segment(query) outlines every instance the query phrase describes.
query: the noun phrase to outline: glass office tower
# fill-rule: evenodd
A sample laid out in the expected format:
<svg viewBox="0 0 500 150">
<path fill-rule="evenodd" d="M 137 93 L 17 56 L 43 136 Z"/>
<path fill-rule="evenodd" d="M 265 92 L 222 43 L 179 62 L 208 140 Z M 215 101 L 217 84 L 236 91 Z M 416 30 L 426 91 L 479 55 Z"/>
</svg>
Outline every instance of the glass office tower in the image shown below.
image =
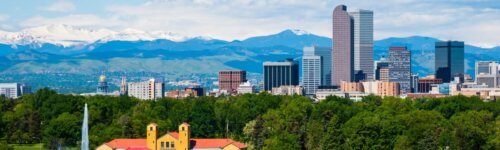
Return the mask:
<svg viewBox="0 0 500 150">
<path fill-rule="evenodd" d="M 435 42 L 435 68 L 436 78 L 441 79 L 443 83 L 448 83 L 456 77 L 460 77 L 460 82 L 463 83 L 464 79 L 464 42 L 460 41 L 446 41 L 442 42 Z"/>
</svg>

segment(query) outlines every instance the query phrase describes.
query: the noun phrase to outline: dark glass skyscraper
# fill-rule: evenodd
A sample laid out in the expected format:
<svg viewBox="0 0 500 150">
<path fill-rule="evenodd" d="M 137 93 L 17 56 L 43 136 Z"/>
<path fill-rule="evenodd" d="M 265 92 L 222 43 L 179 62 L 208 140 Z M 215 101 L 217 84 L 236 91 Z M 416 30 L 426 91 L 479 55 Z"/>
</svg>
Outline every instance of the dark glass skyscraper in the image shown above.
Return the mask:
<svg viewBox="0 0 500 150">
<path fill-rule="evenodd" d="M 283 85 L 298 85 L 299 83 L 299 73 L 298 64 L 292 59 L 287 59 L 286 61 L 282 62 L 264 62 L 264 68 L 263 73 L 264 77 L 264 91 L 269 91 L 273 89 L 271 88 L 278 87 L 279 87 Z"/>
<path fill-rule="evenodd" d="M 400 93 L 402 94 L 406 94 L 410 92 L 411 92 L 411 52 L 405 47 L 390 47 L 389 50 L 389 82 L 398 82 L 400 85 Z"/>
<path fill-rule="evenodd" d="M 332 33 L 333 46 L 332 55 L 332 85 L 339 86 L 341 81 L 352 82 L 354 79 L 354 41 L 354 27 L 353 18 L 348 14 L 346 5 L 340 5 L 335 8 L 333 12 L 332 25 L 333 32 Z"/>
<path fill-rule="evenodd" d="M 443 42 L 435 42 L 435 60 L 436 78 L 441 79 L 443 83 L 449 83 L 453 78 L 458 77 L 460 78 L 460 82 L 464 82 L 464 42 L 458 41 L 447 41 Z"/>
</svg>

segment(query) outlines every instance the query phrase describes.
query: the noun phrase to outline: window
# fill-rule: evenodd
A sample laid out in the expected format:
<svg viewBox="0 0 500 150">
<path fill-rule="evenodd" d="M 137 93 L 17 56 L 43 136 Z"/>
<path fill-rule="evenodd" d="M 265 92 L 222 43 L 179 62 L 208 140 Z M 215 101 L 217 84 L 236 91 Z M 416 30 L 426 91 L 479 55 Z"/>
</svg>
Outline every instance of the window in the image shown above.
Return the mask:
<svg viewBox="0 0 500 150">
<path fill-rule="evenodd" d="M 174 147 L 174 142 L 171 142 L 171 147 L 174 148 L 175 146 Z"/>
<path fill-rule="evenodd" d="M 183 126 L 182 129 L 183 132 L 185 130 Z"/>
<path fill-rule="evenodd" d="M 152 129 L 154 128 L 150 127 L 150 131 L 154 130 Z"/>
<path fill-rule="evenodd" d="M 164 145 L 164 142 L 161 142 L 161 146 L 163 149 Z M 168 146 L 168 143 L 167 144 Z"/>
<path fill-rule="evenodd" d="M 168 141 L 167 143 L 166 141 L 166 147 L 168 148 L 170 146 Z"/>
</svg>

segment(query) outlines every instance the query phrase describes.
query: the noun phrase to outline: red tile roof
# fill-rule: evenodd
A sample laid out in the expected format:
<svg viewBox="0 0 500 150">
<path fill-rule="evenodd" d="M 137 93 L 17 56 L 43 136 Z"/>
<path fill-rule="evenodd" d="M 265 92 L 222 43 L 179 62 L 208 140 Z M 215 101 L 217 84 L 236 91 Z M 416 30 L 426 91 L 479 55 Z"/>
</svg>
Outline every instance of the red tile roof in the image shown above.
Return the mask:
<svg viewBox="0 0 500 150">
<path fill-rule="evenodd" d="M 125 150 L 151 150 L 149 148 L 145 147 L 130 147 Z"/>
<path fill-rule="evenodd" d="M 191 139 L 191 147 L 194 148 L 223 148 L 231 144 L 232 144 L 239 148 L 246 148 L 247 146 L 241 143 L 234 141 L 230 139 Z"/>
<path fill-rule="evenodd" d="M 171 132 L 167 133 L 169 134 L 175 138 L 178 139 L 179 135 L 177 132 Z"/>
<path fill-rule="evenodd" d="M 138 147 L 147 147 L 146 139 L 115 139 L 105 144 L 114 149 L 115 148 L 121 148 Z"/>
</svg>

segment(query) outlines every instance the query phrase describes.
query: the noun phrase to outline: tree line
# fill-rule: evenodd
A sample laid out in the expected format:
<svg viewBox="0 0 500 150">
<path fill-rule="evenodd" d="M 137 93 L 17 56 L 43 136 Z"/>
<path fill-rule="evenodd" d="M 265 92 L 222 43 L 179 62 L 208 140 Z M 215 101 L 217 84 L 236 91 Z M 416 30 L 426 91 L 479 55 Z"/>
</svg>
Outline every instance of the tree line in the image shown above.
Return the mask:
<svg viewBox="0 0 500 150">
<path fill-rule="evenodd" d="M 79 147 L 84 104 L 88 103 L 89 115 L 89 132 L 90 146 L 94 148 L 115 138 L 145 138 L 147 123 L 156 122 L 159 126 L 161 134 L 176 130 L 178 125 L 185 121 L 192 125 L 192 138 L 231 138 L 244 143 L 251 149 L 264 149 L 268 150 L 291 149 L 316 150 L 327 149 L 459 149 L 500 149 L 500 102 L 484 102 L 478 97 L 455 96 L 442 98 L 423 98 L 414 100 L 389 97 L 368 96 L 357 102 L 337 97 L 328 97 L 325 101 L 315 102 L 304 96 L 275 96 L 265 93 L 226 97 L 192 97 L 180 100 L 165 98 L 154 101 L 143 101 L 130 97 L 93 96 L 89 97 L 57 94 L 55 91 L 45 88 L 33 94 L 23 96 L 14 100 L 0 97 L 0 147 L 9 148 L 8 144 L 24 144 L 43 143 L 46 149 L 54 149 L 59 146 L 68 147 Z"/>
</svg>

